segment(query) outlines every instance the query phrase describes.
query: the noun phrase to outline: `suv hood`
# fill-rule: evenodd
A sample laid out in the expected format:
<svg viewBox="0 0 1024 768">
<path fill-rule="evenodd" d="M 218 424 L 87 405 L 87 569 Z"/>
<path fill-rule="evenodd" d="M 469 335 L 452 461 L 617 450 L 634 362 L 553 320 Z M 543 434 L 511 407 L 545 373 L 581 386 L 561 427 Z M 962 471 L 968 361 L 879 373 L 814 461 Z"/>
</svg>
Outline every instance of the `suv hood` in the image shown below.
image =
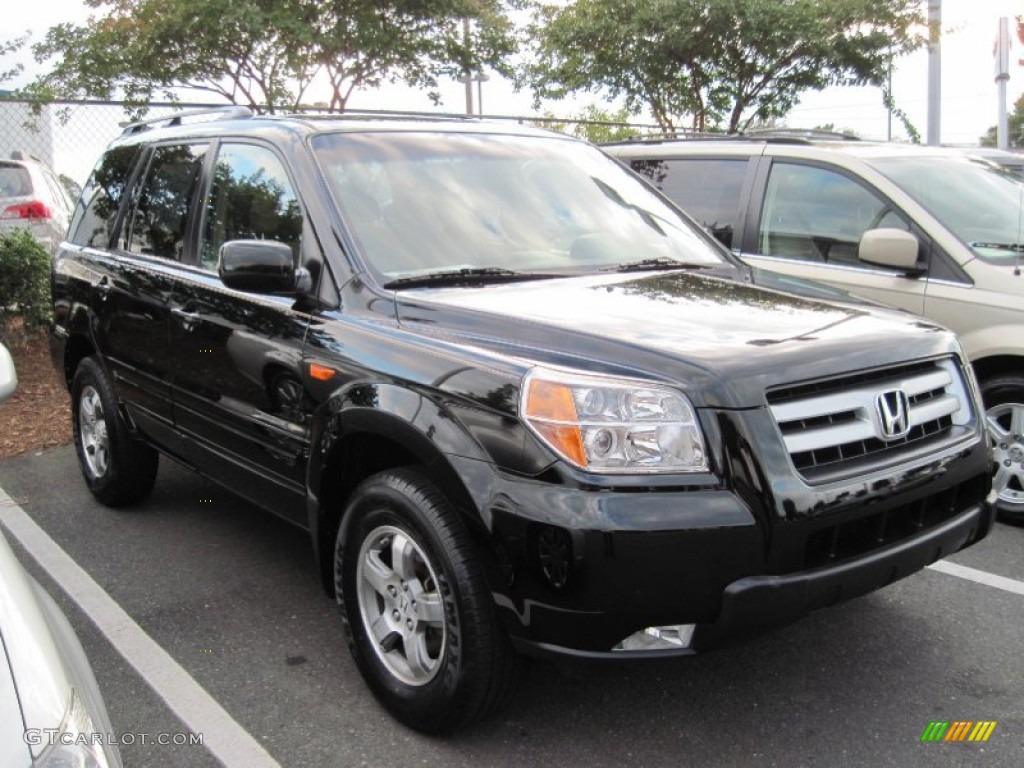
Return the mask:
<svg viewBox="0 0 1024 768">
<path fill-rule="evenodd" d="M 719 407 L 755 407 L 764 405 L 764 388 L 953 352 L 959 348 L 951 333 L 919 318 L 850 303 L 814 301 L 783 292 L 691 272 L 674 271 L 640 275 L 603 275 L 473 287 L 410 290 L 399 293 L 398 320 L 408 329 L 434 336 L 456 336 L 458 343 L 481 346 L 534 363 L 576 367 L 585 361 L 587 369 L 635 376 L 639 374 L 683 385 L 698 404 Z"/>
</svg>

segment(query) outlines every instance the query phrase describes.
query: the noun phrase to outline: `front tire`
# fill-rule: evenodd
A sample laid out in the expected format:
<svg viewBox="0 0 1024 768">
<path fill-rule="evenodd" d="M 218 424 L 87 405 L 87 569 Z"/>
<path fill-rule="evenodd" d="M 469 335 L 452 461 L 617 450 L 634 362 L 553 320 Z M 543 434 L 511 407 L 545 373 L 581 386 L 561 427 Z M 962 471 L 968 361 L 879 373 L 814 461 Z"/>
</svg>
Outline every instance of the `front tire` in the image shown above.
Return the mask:
<svg viewBox="0 0 1024 768">
<path fill-rule="evenodd" d="M 152 447 L 132 438 L 117 406 L 117 402 L 103 369 L 95 358 L 87 357 L 81 361 L 75 372 L 71 386 L 73 436 L 81 470 L 87 485 L 94 496 L 106 506 L 116 507 L 138 502 L 147 497 L 154 485 L 158 466 L 158 454 Z"/>
<path fill-rule="evenodd" d="M 997 493 L 997 513 L 1000 520 L 1017 524 L 1024 524 L 1024 377 L 1014 374 L 1003 374 L 988 378 L 981 383 L 982 396 L 986 410 L 986 427 L 993 450 L 993 488 Z"/>
<path fill-rule="evenodd" d="M 446 732 L 470 724 L 496 710 L 510 700 L 520 676 L 520 660 L 497 621 L 490 592 L 485 583 L 467 530 L 448 500 L 425 476 L 409 468 L 375 474 L 357 487 L 345 512 L 335 551 L 335 580 L 338 600 L 351 653 L 369 688 L 394 717 L 410 727 L 428 733 Z"/>
</svg>

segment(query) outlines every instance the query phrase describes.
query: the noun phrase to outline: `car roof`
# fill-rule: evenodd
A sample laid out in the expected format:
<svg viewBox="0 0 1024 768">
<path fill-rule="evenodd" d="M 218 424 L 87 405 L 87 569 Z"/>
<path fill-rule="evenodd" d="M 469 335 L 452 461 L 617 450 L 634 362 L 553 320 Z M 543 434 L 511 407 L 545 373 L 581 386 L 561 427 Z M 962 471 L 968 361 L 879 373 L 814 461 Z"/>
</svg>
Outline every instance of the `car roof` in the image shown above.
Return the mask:
<svg viewBox="0 0 1024 768">
<path fill-rule="evenodd" d="M 612 143 L 604 146 L 610 153 L 633 156 L 670 157 L 675 154 L 761 154 L 767 146 L 826 150 L 866 159 L 889 157 L 980 157 L 997 162 L 994 157 L 988 157 L 981 147 L 950 147 L 893 142 L 862 140 L 850 137 L 813 131 L 790 131 L 766 132 L 761 134 L 710 136 L 687 136 L 680 138 L 656 138 Z M 775 149 L 772 154 L 784 154 L 786 149 Z M 1011 153 L 1001 153 L 1013 157 L 1022 157 Z M 793 154 L 805 154 L 798 150 Z M 989 155 L 996 150 L 987 150 Z"/>
<path fill-rule="evenodd" d="M 441 132 L 450 133 L 558 137 L 573 141 L 577 139 L 552 131 L 512 122 L 496 121 L 457 115 L 414 113 L 369 113 L 256 115 L 246 108 L 226 107 L 215 109 L 190 110 L 123 125 L 122 135 L 112 145 L 144 143 L 177 138 L 208 138 L 226 134 L 300 137 L 320 133 L 357 132 Z"/>
</svg>

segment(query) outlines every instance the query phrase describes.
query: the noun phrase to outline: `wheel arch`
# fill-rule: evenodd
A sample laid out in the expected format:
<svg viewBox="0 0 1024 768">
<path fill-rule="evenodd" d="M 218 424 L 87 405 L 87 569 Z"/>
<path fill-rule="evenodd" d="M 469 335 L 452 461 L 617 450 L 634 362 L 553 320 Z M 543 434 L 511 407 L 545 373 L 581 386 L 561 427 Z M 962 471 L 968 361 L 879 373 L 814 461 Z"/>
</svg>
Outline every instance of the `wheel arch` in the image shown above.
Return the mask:
<svg viewBox="0 0 1024 768">
<path fill-rule="evenodd" d="M 313 426 L 308 477 L 308 521 L 318 569 L 325 591 L 333 595 L 333 560 L 335 540 L 343 521 L 342 513 L 352 492 L 362 480 L 381 471 L 408 466 L 420 467 L 452 504 L 464 520 L 481 557 L 481 564 L 489 583 L 500 576 L 500 567 L 473 494 L 447 457 L 446 452 L 486 460 L 486 455 L 469 434 L 437 404 L 421 394 L 393 384 L 371 383 L 348 387 L 318 409 Z"/>
<path fill-rule="evenodd" d="M 82 334 L 72 334 L 65 343 L 63 359 L 64 379 L 65 386 L 70 390 L 73 377 L 78 366 L 84 358 L 95 354 L 96 350 L 91 341 Z"/>
<path fill-rule="evenodd" d="M 1001 355 L 992 355 L 971 361 L 972 365 L 979 383 L 993 376 L 1012 373 L 1016 373 L 1024 377 L 1024 356 L 1000 354 Z"/>
</svg>

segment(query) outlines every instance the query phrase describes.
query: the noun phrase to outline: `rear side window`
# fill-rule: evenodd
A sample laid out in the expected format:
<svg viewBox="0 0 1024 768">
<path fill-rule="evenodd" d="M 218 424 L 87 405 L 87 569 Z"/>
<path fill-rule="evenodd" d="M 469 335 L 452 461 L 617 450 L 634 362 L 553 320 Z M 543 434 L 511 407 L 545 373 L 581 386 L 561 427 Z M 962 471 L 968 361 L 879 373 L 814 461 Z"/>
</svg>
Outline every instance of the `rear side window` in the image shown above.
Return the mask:
<svg viewBox="0 0 1024 768">
<path fill-rule="evenodd" d="M 107 152 L 91 176 L 83 191 L 70 227 L 71 241 L 77 245 L 104 248 L 108 247 L 115 234 L 116 219 L 132 170 L 137 150 L 133 147 L 118 147 Z"/>
<path fill-rule="evenodd" d="M 674 202 L 713 233 L 722 243 L 731 248 L 738 214 L 741 191 L 748 164 L 748 159 L 674 159 L 670 160 L 635 160 L 631 163 L 633 170 L 645 177 Z"/>
<path fill-rule="evenodd" d="M 181 261 L 184 257 L 189 210 L 198 188 L 203 160 L 208 145 L 163 145 L 155 149 L 139 194 L 129 234 L 127 251 Z"/>
</svg>

